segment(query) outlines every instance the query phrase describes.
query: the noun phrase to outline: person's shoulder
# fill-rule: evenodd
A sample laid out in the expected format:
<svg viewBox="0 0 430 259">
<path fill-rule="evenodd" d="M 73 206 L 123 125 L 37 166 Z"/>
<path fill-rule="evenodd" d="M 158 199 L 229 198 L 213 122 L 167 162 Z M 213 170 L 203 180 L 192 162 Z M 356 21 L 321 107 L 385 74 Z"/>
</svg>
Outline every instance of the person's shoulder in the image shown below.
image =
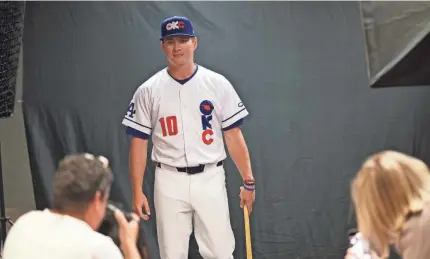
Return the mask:
<svg viewBox="0 0 430 259">
<path fill-rule="evenodd" d="M 143 94 L 147 94 L 151 92 L 155 89 L 157 88 L 164 83 L 166 79 L 168 74 L 166 70 L 168 68 L 163 68 L 155 73 L 139 85 L 138 86 L 135 92 L 135 94 L 139 95 Z"/>
<path fill-rule="evenodd" d="M 203 78 L 203 80 L 208 80 L 213 83 L 218 87 L 222 86 L 223 87 L 231 87 L 232 85 L 229 79 L 224 75 L 220 72 L 210 69 L 201 65 L 199 65 L 199 69 L 201 73 L 201 78 Z"/>
<path fill-rule="evenodd" d="M 430 256 L 430 247 L 424 249 L 424 244 L 430 237 L 430 204 L 428 201 L 422 211 L 415 213 L 411 213 L 406 220 L 396 241 L 395 244 L 396 249 L 400 252 L 400 254 L 410 253 L 414 250 L 416 250 L 415 247 L 423 247 L 413 253 L 424 253 L 428 256 Z"/>
<path fill-rule="evenodd" d="M 37 221 L 44 217 L 44 216 L 46 213 L 45 211 L 35 210 L 31 210 L 33 211 L 29 211 L 23 214 L 15 221 L 14 226 L 18 226 L 24 224 L 26 224 L 28 221 L 31 225 L 32 224 L 31 222 Z"/>
<path fill-rule="evenodd" d="M 34 217 L 37 217 L 46 213 L 45 211 L 37 210 L 33 210 L 29 211 L 23 214 L 18 218 L 17 223 L 19 220 L 23 220 Z"/>
<path fill-rule="evenodd" d="M 212 69 L 207 68 L 207 67 L 200 65 L 198 65 L 198 68 L 201 74 L 205 76 L 210 78 L 223 80 L 227 78 L 221 73 Z"/>
<path fill-rule="evenodd" d="M 32 229 L 35 229 L 35 225 L 36 227 L 40 227 L 43 225 L 47 222 L 47 216 L 45 212 L 43 211 L 36 210 L 32 210 L 23 214 L 15 221 L 8 234 L 8 239 L 10 242 L 14 242 L 12 240 L 18 239 L 22 239 L 24 235 L 25 236 L 28 235 L 28 231 Z"/>
</svg>

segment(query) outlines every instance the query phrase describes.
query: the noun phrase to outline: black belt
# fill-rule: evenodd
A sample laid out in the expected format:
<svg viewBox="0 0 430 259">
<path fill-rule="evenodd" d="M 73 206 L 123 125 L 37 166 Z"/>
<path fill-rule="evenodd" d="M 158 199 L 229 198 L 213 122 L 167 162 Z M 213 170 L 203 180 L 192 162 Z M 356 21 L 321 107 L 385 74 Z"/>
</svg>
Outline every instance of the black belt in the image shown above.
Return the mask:
<svg viewBox="0 0 430 259">
<path fill-rule="evenodd" d="M 195 174 L 200 173 L 204 171 L 205 165 L 203 165 L 205 164 L 193 167 L 176 167 L 176 169 L 180 172 L 185 172 L 189 174 Z M 216 165 L 217 167 L 223 165 L 223 161 L 219 161 Z M 154 162 L 157 167 L 161 168 L 161 163 L 159 162 Z"/>
</svg>

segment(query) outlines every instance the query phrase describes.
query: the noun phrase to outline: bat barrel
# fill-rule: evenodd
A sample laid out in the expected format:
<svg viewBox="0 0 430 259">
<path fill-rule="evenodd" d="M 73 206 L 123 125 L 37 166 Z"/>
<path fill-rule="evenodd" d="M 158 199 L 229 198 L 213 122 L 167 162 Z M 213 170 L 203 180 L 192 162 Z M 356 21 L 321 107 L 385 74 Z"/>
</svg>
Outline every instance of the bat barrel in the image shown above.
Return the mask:
<svg viewBox="0 0 430 259">
<path fill-rule="evenodd" d="M 250 229 L 249 218 L 249 214 L 246 204 L 244 207 L 244 215 L 245 229 L 246 247 L 246 251 L 247 259 L 252 259 L 252 249 L 251 240 Z"/>
</svg>

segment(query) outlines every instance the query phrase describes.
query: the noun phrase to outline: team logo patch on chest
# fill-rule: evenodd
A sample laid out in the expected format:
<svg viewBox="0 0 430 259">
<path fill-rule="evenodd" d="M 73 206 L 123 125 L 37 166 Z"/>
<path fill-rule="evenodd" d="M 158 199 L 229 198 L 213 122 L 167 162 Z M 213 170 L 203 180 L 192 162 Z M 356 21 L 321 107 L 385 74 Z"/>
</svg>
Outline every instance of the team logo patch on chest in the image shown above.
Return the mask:
<svg viewBox="0 0 430 259">
<path fill-rule="evenodd" d="M 212 123 L 211 125 L 212 117 L 212 113 L 214 109 L 213 105 L 210 101 L 206 100 L 205 100 L 200 103 L 200 105 L 201 119 L 203 133 L 202 131 L 202 140 L 204 144 L 210 145 L 213 141 L 212 134 L 213 136 Z"/>
</svg>

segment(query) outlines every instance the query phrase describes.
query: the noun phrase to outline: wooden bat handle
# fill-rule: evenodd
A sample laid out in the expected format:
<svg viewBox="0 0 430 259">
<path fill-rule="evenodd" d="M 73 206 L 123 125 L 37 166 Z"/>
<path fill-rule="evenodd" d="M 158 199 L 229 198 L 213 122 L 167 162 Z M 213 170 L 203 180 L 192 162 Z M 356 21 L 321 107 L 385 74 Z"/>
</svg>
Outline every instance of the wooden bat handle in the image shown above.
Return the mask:
<svg viewBox="0 0 430 259">
<path fill-rule="evenodd" d="M 246 249 L 247 259 L 252 259 L 252 252 L 251 237 L 250 232 L 249 215 L 248 210 L 246 204 L 244 207 L 244 215 L 245 229 L 246 245 Z"/>
</svg>

